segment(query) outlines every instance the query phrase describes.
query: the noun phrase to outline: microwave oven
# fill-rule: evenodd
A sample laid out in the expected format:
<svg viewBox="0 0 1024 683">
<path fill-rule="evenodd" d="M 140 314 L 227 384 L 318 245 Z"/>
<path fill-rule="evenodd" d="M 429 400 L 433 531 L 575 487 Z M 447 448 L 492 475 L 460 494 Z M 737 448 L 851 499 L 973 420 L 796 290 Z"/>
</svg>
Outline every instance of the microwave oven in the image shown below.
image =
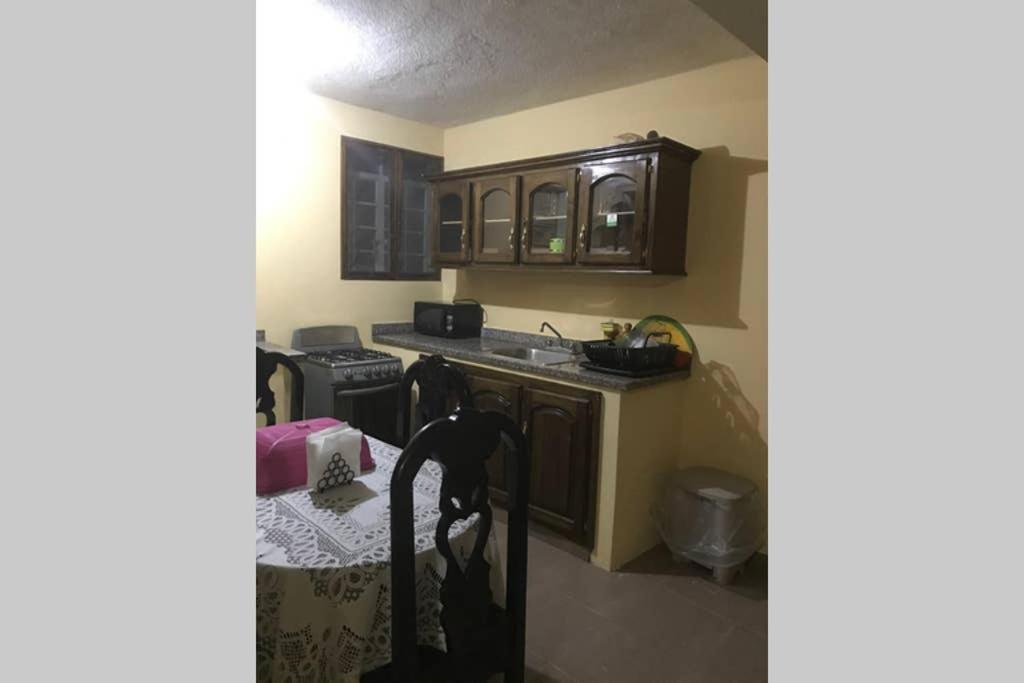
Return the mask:
<svg viewBox="0 0 1024 683">
<path fill-rule="evenodd" d="M 427 302 L 419 301 L 414 303 L 414 330 L 419 333 L 432 336 L 451 338 L 471 338 L 480 336 L 483 323 L 483 308 L 477 303 L 465 303 Z"/>
</svg>

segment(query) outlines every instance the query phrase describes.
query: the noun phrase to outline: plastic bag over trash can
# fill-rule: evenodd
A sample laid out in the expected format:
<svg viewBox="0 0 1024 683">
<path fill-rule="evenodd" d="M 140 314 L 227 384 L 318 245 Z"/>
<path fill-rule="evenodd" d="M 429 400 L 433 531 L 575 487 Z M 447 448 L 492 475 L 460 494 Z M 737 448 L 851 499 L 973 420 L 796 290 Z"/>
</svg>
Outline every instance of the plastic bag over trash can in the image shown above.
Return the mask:
<svg viewBox="0 0 1024 683">
<path fill-rule="evenodd" d="M 710 568 L 727 568 L 742 564 L 760 548 L 764 541 L 765 527 L 759 490 L 752 481 L 706 466 L 676 471 L 668 478 L 652 510 L 652 515 L 662 538 L 677 559 L 685 558 Z"/>
</svg>

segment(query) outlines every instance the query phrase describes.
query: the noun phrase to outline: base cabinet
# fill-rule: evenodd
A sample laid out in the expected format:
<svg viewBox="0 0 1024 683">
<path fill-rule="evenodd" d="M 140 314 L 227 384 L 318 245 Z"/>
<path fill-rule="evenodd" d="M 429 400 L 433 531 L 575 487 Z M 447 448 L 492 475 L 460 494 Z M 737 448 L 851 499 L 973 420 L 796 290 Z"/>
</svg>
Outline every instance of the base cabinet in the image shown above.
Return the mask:
<svg viewBox="0 0 1024 683">
<path fill-rule="evenodd" d="M 600 393 L 460 364 L 469 379 L 475 407 L 481 410 L 494 410 L 508 415 L 523 427 L 531 450 L 532 460 L 529 500 L 531 520 L 588 549 L 593 549 L 594 535 L 600 417 Z M 504 469 L 504 446 L 500 446 L 488 464 L 492 501 L 503 506 L 507 500 Z"/>
</svg>

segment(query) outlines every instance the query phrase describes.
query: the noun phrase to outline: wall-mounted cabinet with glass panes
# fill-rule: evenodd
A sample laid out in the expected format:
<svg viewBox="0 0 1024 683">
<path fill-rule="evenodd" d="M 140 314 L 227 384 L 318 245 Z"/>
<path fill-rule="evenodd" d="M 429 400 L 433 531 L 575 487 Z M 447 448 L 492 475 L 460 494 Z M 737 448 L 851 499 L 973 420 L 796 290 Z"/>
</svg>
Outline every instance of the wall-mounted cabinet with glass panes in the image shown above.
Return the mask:
<svg viewBox="0 0 1024 683">
<path fill-rule="evenodd" d="M 691 167 L 700 155 L 700 151 L 664 137 L 639 142 L 452 171 L 431 178 L 435 184 L 435 227 L 439 236 L 435 244 L 435 261 L 443 266 L 571 272 L 596 271 L 684 275 Z"/>
<path fill-rule="evenodd" d="M 472 227 L 470 223 L 471 209 L 470 181 L 437 182 L 435 190 L 436 204 L 435 213 L 437 217 L 435 255 L 435 262 L 440 265 L 462 265 L 470 262 L 471 258 L 470 248 Z"/>
<path fill-rule="evenodd" d="M 342 136 L 342 279 L 435 280 L 440 276 L 435 261 L 435 217 L 434 186 L 429 179 L 443 170 L 443 158 Z"/>
</svg>

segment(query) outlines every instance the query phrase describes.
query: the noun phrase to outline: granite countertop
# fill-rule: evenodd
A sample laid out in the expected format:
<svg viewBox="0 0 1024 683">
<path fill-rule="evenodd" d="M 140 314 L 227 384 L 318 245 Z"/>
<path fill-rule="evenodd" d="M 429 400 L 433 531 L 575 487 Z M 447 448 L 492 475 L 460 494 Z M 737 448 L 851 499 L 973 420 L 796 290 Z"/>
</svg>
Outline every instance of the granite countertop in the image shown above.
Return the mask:
<svg viewBox="0 0 1024 683">
<path fill-rule="evenodd" d="M 374 343 L 437 354 L 482 365 L 614 391 L 625 391 L 670 381 L 678 381 L 689 376 L 689 372 L 674 372 L 650 377 L 634 378 L 604 373 L 581 367 L 575 362 L 555 365 L 544 365 L 506 356 L 490 353 L 494 349 L 512 346 L 525 346 L 543 348 L 551 344 L 558 345 L 558 340 L 550 336 L 484 328 L 480 338 L 450 339 L 420 334 L 414 331 L 412 323 L 382 323 L 372 325 L 372 338 Z M 578 341 L 566 339 L 560 344 L 567 348 Z M 576 358 L 585 360 L 585 355 Z"/>
</svg>

